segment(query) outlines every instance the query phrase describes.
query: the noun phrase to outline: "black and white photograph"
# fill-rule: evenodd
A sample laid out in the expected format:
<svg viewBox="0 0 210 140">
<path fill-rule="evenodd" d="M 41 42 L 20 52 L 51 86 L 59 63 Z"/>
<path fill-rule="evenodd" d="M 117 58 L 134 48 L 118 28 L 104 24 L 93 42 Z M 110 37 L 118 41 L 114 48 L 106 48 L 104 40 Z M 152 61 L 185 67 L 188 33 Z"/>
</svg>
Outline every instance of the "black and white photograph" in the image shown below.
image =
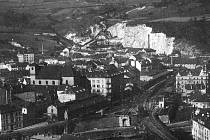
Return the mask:
<svg viewBox="0 0 210 140">
<path fill-rule="evenodd" d="M 0 0 L 0 140 L 210 140 L 210 0 Z"/>
</svg>

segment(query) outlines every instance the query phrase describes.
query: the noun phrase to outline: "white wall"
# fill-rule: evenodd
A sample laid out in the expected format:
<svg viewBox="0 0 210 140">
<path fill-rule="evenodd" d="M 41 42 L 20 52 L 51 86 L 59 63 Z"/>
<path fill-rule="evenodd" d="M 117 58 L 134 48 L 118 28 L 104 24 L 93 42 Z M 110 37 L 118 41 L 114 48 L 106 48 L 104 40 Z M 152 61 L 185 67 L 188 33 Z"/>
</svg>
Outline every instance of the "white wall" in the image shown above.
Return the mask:
<svg viewBox="0 0 210 140">
<path fill-rule="evenodd" d="M 69 94 L 71 93 L 67 94 L 62 91 L 57 91 L 58 99 L 61 103 L 63 103 L 71 101 L 76 100 L 76 96 L 74 92 L 74 94 Z"/>
<path fill-rule="evenodd" d="M 111 83 L 111 78 L 88 78 L 89 81 L 90 79 L 91 85 L 91 93 L 96 93 L 100 94 L 104 96 L 108 96 L 106 95 L 111 92 L 111 84 L 107 84 L 107 83 Z M 107 88 L 110 88 L 110 90 L 107 90 Z M 100 85 L 99 86 L 99 87 L 96 86 Z M 99 90 L 99 92 L 96 91 Z"/>
<path fill-rule="evenodd" d="M 74 77 L 62 77 L 62 84 L 66 84 L 66 79 L 68 81 L 68 85 L 69 85 L 73 86 L 74 84 Z"/>
<path fill-rule="evenodd" d="M 119 119 L 119 126 L 122 127 L 129 127 L 130 125 L 130 120 L 129 116 L 125 115 L 126 116 L 120 116 Z M 125 120 L 124 125 L 123 122 L 124 118 L 126 121 Z"/>
<path fill-rule="evenodd" d="M 33 80 L 35 81 L 35 85 L 52 85 L 54 84 L 51 82 L 55 81 L 55 84 L 54 85 L 60 85 L 60 80 L 55 80 L 47 79 L 32 79 L 31 77 L 31 83 L 33 86 Z M 41 84 L 39 84 L 39 81 L 41 81 Z M 46 81 L 48 81 L 48 84 L 46 84 Z"/>
<path fill-rule="evenodd" d="M 58 112 L 56 107 L 52 105 L 48 107 L 47 110 L 47 114 L 50 115 L 54 115 L 52 114 L 56 115 L 57 117 Z M 53 110 L 53 114 L 52 112 L 51 110 Z"/>
</svg>

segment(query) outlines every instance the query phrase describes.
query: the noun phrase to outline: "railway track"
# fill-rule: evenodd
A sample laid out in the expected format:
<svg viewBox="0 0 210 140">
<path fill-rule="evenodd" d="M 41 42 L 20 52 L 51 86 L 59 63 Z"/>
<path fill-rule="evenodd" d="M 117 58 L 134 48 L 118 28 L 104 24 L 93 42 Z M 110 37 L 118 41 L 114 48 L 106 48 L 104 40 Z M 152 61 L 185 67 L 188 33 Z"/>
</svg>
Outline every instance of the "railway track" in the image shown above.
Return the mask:
<svg viewBox="0 0 210 140">
<path fill-rule="evenodd" d="M 154 107 L 154 103 L 153 105 L 150 101 L 150 98 L 156 95 L 159 89 L 164 87 L 166 83 L 170 82 L 171 76 L 169 75 L 168 74 L 166 78 L 162 77 L 159 78 L 159 82 L 151 86 L 146 90 L 145 94 L 140 98 L 144 99 L 143 101 L 143 105 L 144 109 L 148 111 L 149 115 L 149 117 L 147 117 L 142 121 L 145 126 L 151 131 L 157 135 L 164 140 L 177 140 L 177 138 L 173 136 L 173 135 L 170 131 L 160 120 L 157 114 L 157 110 Z M 154 81 L 157 82 L 157 80 Z M 146 88 L 148 86 L 147 84 Z"/>
</svg>

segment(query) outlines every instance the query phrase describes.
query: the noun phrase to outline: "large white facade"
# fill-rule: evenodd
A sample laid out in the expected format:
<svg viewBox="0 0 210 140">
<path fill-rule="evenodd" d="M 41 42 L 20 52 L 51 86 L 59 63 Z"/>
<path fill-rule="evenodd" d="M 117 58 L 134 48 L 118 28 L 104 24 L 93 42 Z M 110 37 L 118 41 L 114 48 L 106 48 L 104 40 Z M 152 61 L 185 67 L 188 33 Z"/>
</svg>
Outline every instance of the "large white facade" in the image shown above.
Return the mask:
<svg viewBox="0 0 210 140">
<path fill-rule="evenodd" d="M 111 78 L 98 78 L 92 77 L 87 79 L 90 80 L 91 84 L 91 93 L 96 93 L 100 94 L 104 96 L 107 96 L 108 93 L 111 93 Z"/>
<path fill-rule="evenodd" d="M 150 48 L 156 50 L 156 53 L 161 54 L 171 54 L 173 50 L 173 44 L 174 38 L 167 38 L 165 33 L 152 33 L 152 28 L 145 25 L 130 26 L 126 26 L 126 23 L 118 23 L 108 28 L 108 31 L 111 33 L 112 37 L 116 37 L 119 39 L 121 39 L 121 42 L 124 47 L 139 48 Z"/>
<path fill-rule="evenodd" d="M 34 54 L 32 53 L 28 54 L 17 54 L 18 60 L 18 62 L 23 63 L 23 62 L 27 62 L 31 64 L 32 63 L 34 63 Z"/>
<path fill-rule="evenodd" d="M 209 128 L 208 128 L 204 126 L 205 124 L 206 123 L 200 120 L 199 122 L 194 120 L 192 122 L 192 135 L 194 140 L 210 140 L 210 132 Z"/>
</svg>

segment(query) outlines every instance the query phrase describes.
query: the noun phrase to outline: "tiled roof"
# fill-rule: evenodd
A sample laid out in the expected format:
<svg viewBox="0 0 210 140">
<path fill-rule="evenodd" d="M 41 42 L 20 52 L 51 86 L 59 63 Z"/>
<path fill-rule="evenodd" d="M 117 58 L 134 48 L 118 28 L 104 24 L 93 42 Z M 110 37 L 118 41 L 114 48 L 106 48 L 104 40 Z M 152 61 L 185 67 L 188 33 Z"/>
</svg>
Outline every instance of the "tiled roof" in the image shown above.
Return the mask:
<svg viewBox="0 0 210 140">
<path fill-rule="evenodd" d="M 198 97 L 198 98 L 193 101 L 195 102 L 210 102 L 210 96 L 206 94 L 204 94 Z"/>
<path fill-rule="evenodd" d="M 27 62 L 23 62 L 25 63 L 17 63 L 13 65 L 10 66 L 14 68 L 17 67 L 25 67 L 30 64 Z"/>
<path fill-rule="evenodd" d="M 192 75 L 193 76 L 199 76 L 200 73 L 202 69 L 200 66 L 199 68 L 193 69 L 188 70 L 190 69 L 183 69 L 179 71 L 179 74 L 182 76 L 187 76 L 190 72 Z"/>
<path fill-rule="evenodd" d="M 15 105 L 12 105 L 8 104 L 6 105 L 0 105 L 0 113 L 9 113 L 19 111 L 22 109 L 20 108 Z"/>
<path fill-rule="evenodd" d="M 58 65 L 47 65 L 49 66 L 45 66 L 40 70 L 36 76 L 37 79 L 55 79 L 59 80 L 61 77 L 61 69 L 62 67 Z"/>
<path fill-rule="evenodd" d="M 62 78 L 60 77 L 73 77 L 73 73 L 72 66 L 70 64 L 66 64 L 64 65 L 51 65 L 43 66 L 39 72 L 37 73 L 36 78 L 39 79 L 56 79 L 58 80 Z"/>
<path fill-rule="evenodd" d="M 65 64 L 62 68 L 62 76 L 65 77 L 73 77 L 74 75 L 73 74 L 72 65 L 68 64 L 66 66 Z"/>
<path fill-rule="evenodd" d="M 210 129 L 210 109 L 198 109 L 200 110 L 196 110 L 194 114 L 193 119 L 194 120 L 197 122 L 198 122 L 209 129 Z M 203 121 L 203 125 L 202 123 Z"/>
<path fill-rule="evenodd" d="M 182 58 L 183 57 L 174 57 L 173 60 L 173 64 L 198 64 L 199 63 L 198 59 L 194 58 L 190 58 L 186 57 Z"/>
</svg>

